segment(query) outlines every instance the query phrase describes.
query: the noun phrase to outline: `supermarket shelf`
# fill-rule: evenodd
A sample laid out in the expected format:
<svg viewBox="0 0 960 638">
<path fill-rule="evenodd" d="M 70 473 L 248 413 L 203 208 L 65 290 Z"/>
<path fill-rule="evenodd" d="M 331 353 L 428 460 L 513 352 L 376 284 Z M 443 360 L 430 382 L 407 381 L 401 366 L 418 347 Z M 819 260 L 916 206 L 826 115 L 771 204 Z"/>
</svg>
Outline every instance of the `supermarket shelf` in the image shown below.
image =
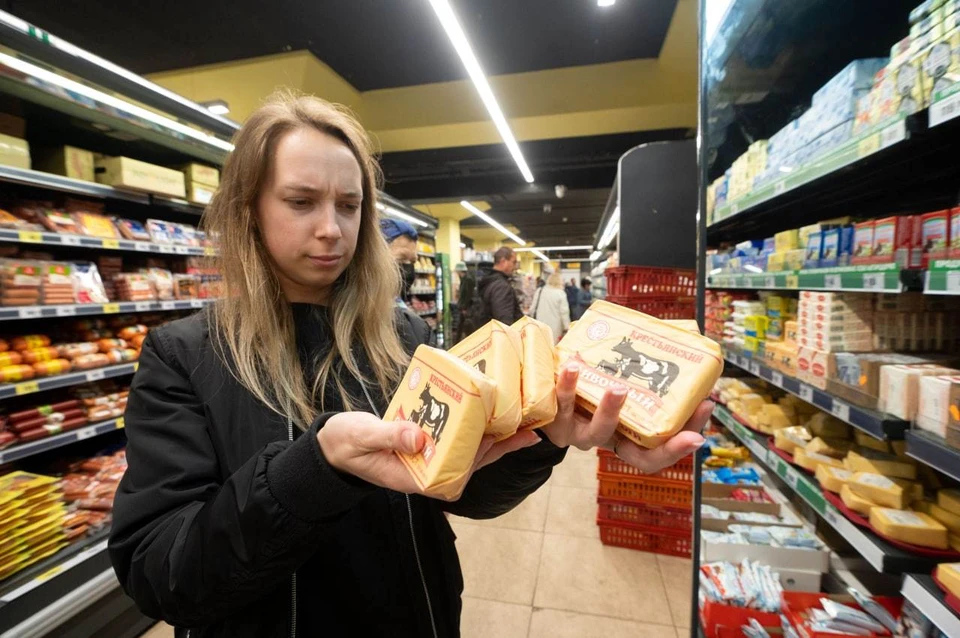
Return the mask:
<svg viewBox="0 0 960 638">
<path fill-rule="evenodd" d="M 756 435 L 737 421 L 725 406 L 719 405 L 714 409 L 714 416 L 725 426 L 750 450 L 757 461 L 781 479 L 827 523 L 841 535 L 878 571 L 888 573 L 901 573 L 926 568 L 932 569 L 936 561 L 905 552 L 891 545 L 874 535 L 853 524 L 825 499 L 816 481 L 791 465 L 767 448 L 766 439 Z"/>
<path fill-rule="evenodd" d="M 410 294 L 419 296 L 428 295 L 436 295 L 436 288 L 433 289 L 422 289 L 410 290 Z"/>
<path fill-rule="evenodd" d="M 0 635 L 4 633 L 75 591 L 112 569 L 107 550 L 107 537 L 110 531 L 105 529 L 88 538 L 68 546 L 56 554 L 12 576 L 0 589 Z M 109 588 L 117 587 L 119 583 L 113 578 Z"/>
<path fill-rule="evenodd" d="M 35 441 L 27 443 L 16 445 L 0 451 L 0 464 L 19 460 L 97 436 L 124 428 L 124 418 L 120 417 L 96 423 L 74 430 Z"/>
<path fill-rule="evenodd" d="M 944 594 L 935 583 L 932 577 L 927 575 L 910 574 L 905 576 L 901 591 L 904 598 L 912 603 L 924 617 L 929 618 L 934 625 L 943 632 L 945 636 L 960 636 L 960 618 L 944 602 Z"/>
<path fill-rule="evenodd" d="M 938 260 L 930 263 L 930 269 L 924 273 L 923 293 L 943 295 L 960 295 L 960 260 Z"/>
<path fill-rule="evenodd" d="M 151 201 L 154 205 L 172 209 L 181 212 L 190 214 L 201 215 L 205 209 L 205 205 L 193 203 L 183 199 L 168 197 L 157 195 L 150 195 Z"/>
<path fill-rule="evenodd" d="M 198 309 L 215 303 L 216 299 L 195 299 L 193 300 L 120 302 L 101 304 L 54 305 L 11 307 L 0 307 L 0 321 L 77 316 L 87 316 L 122 313 Z"/>
<path fill-rule="evenodd" d="M 922 271 L 903 270 L 896 264 L 891 264 L 859 265 L 843 267 L 777 272 L 708 275 L 707 280 L 707 288 L 770 290 L 811 290 L 898 293 L 908 289 L 919 289 L 922 284 Z M 960 270 L 958 270 L 957 290 L 960 294 Z"/>
<path fill-rule="evenodd" d="M 16 383 L 4 384 L 0 385 L 0 399 L 40 392 L 53 389 L 74 386 L 89 382 L 133 374 L 138 369 L 138 362 L 133 362 L 113 365 L 81 372 L 69 373 L 55 376 Z"/>
<path fill-rule="evenodd" d="M 715 208 L 713 227 L 747 211 L 759 210 L 761 205 L 850 165 L 882 152 L 891 147 L 909 138 L 906 118 L 901 118 L 893 122 L 857 136 L 832 151 L 827 153 L 809 164 L 796 169 L 777 180 L 760 187 L 730 203 Z"/>
<path fill-rule="evenodd" d="M 906 453 L 913 458 L 955 479 L 960 481 L 960 450 L 947 445 L 943 439 L 935 435 L 921 430 L 912 429 L 905 432 L 906 444 Z"/>
<path fill-rule="evenodd" d="M 189 256 L 210 256 L 216 254 L 212 247 L 197 247 L 177 245 L 167 245 L 150 242 L 138 241 L 123 239 L 106 239 L 70 234 L 41 231 L 32 231 L 5 229 L 0 229 L 0 242 L 8 242 L 101 249 L 129 251 L 145 253 L 171 254 Z"/>
<path fill-rule="evenodd" d="M 826 392 L 773 369 L 760 362 L 727 349 L 724 356 L 728 362 L 749 372 L 837 417 L 841 420 L 879 439 L 903 439 L 905 431 L 909 428 L 909 423 L 886 414 L 856 406 L 836 398 Z"/>
<path fill-rule="evenodd" d="M 110 186 L 66 177 L 44 172 L 7 166 L 0 166 L 0 181 L 49 189 L 72 194 L 137 203 L 148 205 L 150 201 L 150 196 L 146 194 L 117 188 Z"/>
</svg>

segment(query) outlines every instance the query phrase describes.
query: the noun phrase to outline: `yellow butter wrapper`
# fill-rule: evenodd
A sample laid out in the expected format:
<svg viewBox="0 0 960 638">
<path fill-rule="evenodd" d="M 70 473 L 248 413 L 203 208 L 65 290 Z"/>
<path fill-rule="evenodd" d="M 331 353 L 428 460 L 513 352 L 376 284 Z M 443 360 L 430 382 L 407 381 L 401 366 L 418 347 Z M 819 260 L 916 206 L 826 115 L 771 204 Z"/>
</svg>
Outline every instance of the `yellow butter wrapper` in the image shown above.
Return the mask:
<svg viewBox="0 0 960 638">
<path fill-rule="evenodd" d="M 519 429 L 534 429 L 550 423 L 555 419 L 557 412 L 556 381 L 556 352 L 554 348 L 554 336 L 550 327 L 543 323 L 525 316 L 513 324 L 510 328 L 520 333 L 522 349 L 521 384 L 522 406 L 522 419 Z"/>
<path fill-rule="evenodd" d="M 516 433 L 522 419 L 521 373 L 522 349 L 520 335 L 501 322 L 493 320 L 482 327 L 451 348 L 449 352 L 476 368 L 480 372 L 495 380 L 498 388 L 496 403 L 486 434 L 493 435 L 498 441 Z"/>
<path fill-rule="evenodd" d="M 558 345 L 559 369 L 576 362 L 581 366 L 577 389 L 577 401 L 581 408 L 592 413 L 607 389 L 626 386 L 628 395 L 620 414 L 619 432 L 637 444 L 649 448 L 657 447 L 679 431 L 710 392 L 722 372 L 723 360 L 719 345 L 710 339 L 645 314 L 603 301 L 595 301 Z"/>
<path fill-rule="evenodd" d="M 401 383 L 384 415 L 385 421 L 413 421 L 427 434 L 426 444 L 419 454 L 397 453 L 421 489 L 428 495 L 451 499 L 459 497 L 465 486 L 482 438 L 494 409 L 497 395 L 497 383 L 467 363 L 447 352 L 421 345 L 416 351 Z"/>
</svg>

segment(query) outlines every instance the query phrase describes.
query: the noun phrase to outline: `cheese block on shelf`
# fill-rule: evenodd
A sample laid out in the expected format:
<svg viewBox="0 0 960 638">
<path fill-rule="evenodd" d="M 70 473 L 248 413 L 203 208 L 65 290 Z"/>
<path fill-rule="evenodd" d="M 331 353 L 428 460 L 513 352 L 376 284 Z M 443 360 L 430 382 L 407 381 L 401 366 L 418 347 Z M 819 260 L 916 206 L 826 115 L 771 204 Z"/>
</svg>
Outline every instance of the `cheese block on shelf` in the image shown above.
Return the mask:
<svg viewBox="0 0 960 638">
<path fill-rule="evenodd" d="M 824 412 L 816 412 L 806 424 L 806 425 L 813 435 L 824 438 L 843 439 L 850 439 L 851 427 L 847 424 L 833 416 Z"/>
<path fill-rule="evenodd" d="M 942 508 L 956 515 L 960 515 L 960 489 L 950 488 L 952 489 L 942 489 L 937 492 L 937 504 Z"/>
<path fill-rule="evenodd" d="M 960 552 L 960 535 L 954 534 L 949 534 L 948 538 L 948 542 L 950 546 L 950 548 L 954 551 Z"/>
<path fill-rule="evenodd" d="M 817 436 L 810 441 L 805 447 L 805 451 L 809 453 L 817 453 L 839 459 L 843 459 L 852 447 L 852 442 L 848 440 L 827 438 L 827 439 Z"/>
<path fill-rule="evenodd" d="M 766 429 L 773 431 L 792 426 L 793 422 L 789 413 L 782 406 L 774 404 L 765 404 L 761 409 L 757 415 L 757 420 L 760 425 Z"/>
<path fill-rule="evenodd" d="M 934 504 L 933 502 L 926 500 L 917 500 L 910 504 L 910 509 L 914 511 L 920 512 L 929 515 Z"/>
<path fill-rule="evenodd" d="M 903 509 L 911 499 L 905 489 L 889 478 L 880 474 L 865 472 L 856 472 L 850 478 L 847 483 L 851 491 L 870 500 L 878 505 L 898 509 Z"/>
<path fill-rule="evenodd" d="M 780 429 L 774 432 L 774 444 L 777 448 L 793 455 L 798 448 L 803 449 L 811 439 L 810 432 L 803 426 L 794 426 L 786 428 Z"/>
<path fill-rule="evenodd" d="M 740 396 L 739 401 L 743 411 L 747 414 L 754 414 L 760 411 L 767 403 L 761 395 L 756 393 L 749 393 Z"/>
<path fill-rule="evenodd" d="M 891 538 L 920 546 L 941 549 L 949 549 L 948 529 L 931 516 L 918 512 L 906 511 L 880 507 L 873 507 L 870 512 L 870 524 L 881 533 Z"/>
<path fill-rule="evenodd" d="M 878 439 L 860 430 L 854 430 L 854 439 L 857 445 L 883 453 L 892 453 L 890 442 Z"/>
<path fill-rule="evenodd" d="M 844 466 L 848 469 L 855 472 L 870 472 L 890 477 L 904 478 L 914 480 L 917 476 L 917 471 L 915 463 L 909 460 L 871 450 L 862 449 L 857 451 L 851 450 L 844 459 Z"/>
<path fill-rule="evenodd" d="M 943 563 L 937 566 L 936 571 L 937 580 L 953 595 L 960 597 L 960 563 Z"/>
<path fill-rule="evenodd" d="M 865 516 L 869 516 L 872 509 L 879 506 L 866 498 L 853 492 L 846 483 L 841 487 L 840 494 L 841 499 L 846 506 L 853 511 Z"/>
<path fill-rule="evenodd" d="M 931 504 L 929 515 L 936 519 L 948 529 L 950 533 L 960 535 L 960 516 L 945 509 L 936 504 Z"/>
<path fill-rule="evenodd" d="M 817 467 L 815 472 L 815 476 L 822 488 L 835 493 L 839 493 L 841 489 L 853 474 L 848 470 L 822 464 Z"/>
<path fill-rule="evenodd" d="M 820 465 L 842 468 L 844 463 L 841 460 L 815 452 L 808 452 L 802 448 L 797 448 L 794 453 L 794 462 L 799 466 L 811 472 L 815 472 Z"/>
</svg>

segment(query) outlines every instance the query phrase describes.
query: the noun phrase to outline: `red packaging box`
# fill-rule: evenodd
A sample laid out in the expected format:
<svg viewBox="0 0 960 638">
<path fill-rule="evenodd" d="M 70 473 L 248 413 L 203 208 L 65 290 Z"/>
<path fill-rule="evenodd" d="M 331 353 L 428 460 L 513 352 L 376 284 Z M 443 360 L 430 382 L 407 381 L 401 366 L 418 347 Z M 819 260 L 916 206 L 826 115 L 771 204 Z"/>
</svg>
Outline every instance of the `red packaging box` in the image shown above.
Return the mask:
<svg viewBox="0 0 960 638">
<path fill-rule="evenodd" d="M 872 258 L 874 242 L 875 226 L 875 222 L 873 220 L 854 224 L 854 237 L 852 249 L 851 264 L 863 264 L 872 263 Z"/>
<path fill-rule="evenodd" d="M 950 209 L 921 214 L 922 229 L 921 234 L 923 251 L 922 262 L 922 267 L 926 268 L 932 260 L 947 258 L 950 241 L 949 229 L 950 225 Z"/>
<path fill-rule="evenodd" d="M 905 268 L 920 268 L 922 253 L 918 249 L 921 245 L 921 238 L 917 232 L 918 228 L 915 216 L 897 216 L 874 220 L 874 240 L 872 254 L 872 263 L 888 263 L 895 262 Z"/>
<path fill-rule="evenodd" d="M 960 206 L 950 210 L 950 240 L 948 254 L 948 259 L 960 259 Z"/>
</svg>

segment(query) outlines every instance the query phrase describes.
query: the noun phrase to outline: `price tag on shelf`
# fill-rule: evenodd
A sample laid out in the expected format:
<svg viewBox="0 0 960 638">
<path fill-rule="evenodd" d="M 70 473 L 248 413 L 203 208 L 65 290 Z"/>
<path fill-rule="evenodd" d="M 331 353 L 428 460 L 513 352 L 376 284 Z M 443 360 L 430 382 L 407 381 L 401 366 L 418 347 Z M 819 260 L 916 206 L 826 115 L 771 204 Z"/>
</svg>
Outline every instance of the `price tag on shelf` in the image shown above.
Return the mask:
<svg viewBox="0 0 960 638">
<path fill-rule="evenodd" d="M 149 252 L 155 248 L 147 242 L 141 241 L 133 241 L 134 250 L 142 252 Z"/>
<path fill-rule="evenodd" d="M 27 381 L 25 382 L 17 383 L 14 387 L 15 395 L 21 395 L 38 392 L 39 390 L 39 385 L 37 381 Z"/>
<path fill-rule="evenodd" d="M 730 215 L 734 215 L 739 213 L 739 204 L 735 202 L 731 204 L 730 205 Z"/>
<path fill-rule="evenodd" d="M 119 249 L 120 245 L 118 240 L 114 239 L 102 239 L 102 247 L 108 249 Z"/>
<path fill-rule="evenodd" d="M 77 311 L 75 306 L 66 305 L 64 306 L 57 306 L 55 311 L 57 317 L 76 316 Z"/>
<path fill-rule="evenodd" d="M 831 414 L 844 421 L 849 421 L 850 410 L 850 406 L 839 400 L 833 398 L 831 408 Z"/>
<path fill-rule="evenodd" d="M 18 238 L 20 242 L 31 243 L 42 243 L 42 236 L 41 232 L 31 231 L 18 231 Z"/>
<path fill-rule="evenodd" d="M 93 427 L 88 427 L 78 430 L 76 433 L 76 439 L 79 441 L 85 440 L 91 438 L 96 435 L 96 429 Z"/>
<path fill-rule="evenodd" d="M 120 305 L 117 303 L 109 303 L 103 305 L 103 310 L 101 311 L 105 314 L 114 314 L 120 312 Z"/>
<path fill-rule="evenodd" d="M 825 520 L 832 526 L 837 527 L 840 521 L 840 516 L 836 509 L 828 505 L 825 505 L 822 514 Z"/>
<path fill-rule="evenodd" d="M 133 372 L 135 372 L 138 370 L 139 366 L 139 362 L 135 362 L 131 365 L 133 365 Z"/>
<path fill-rule="evenodd" d="M 824 287 L 828 289 L 838 289 L 842 287 L 841 278 L 840 274 L 829 274 L 824 276 Z"/>
<path fill-rule="evenodd" d="M 885 149 L 897 143 L 906 139 L 906 124 L 905 119 L 900 119 L 899 121 L 887 127 L 880 132 L 880 149 Z"/>
<path fill-rule="evenodd" d="M 116 429 L 121 429 L 125 428 L 125 421 L 124 417 L 118 417 L 116 421 Z"/>
<path fill-rule="evenodd" d="M 877 152 L 880 148 L 880 135 L 875 133 L 862 140 L 858 144 L 858 148 L 857 150 L 858 158 L 863 158 Z"/>
<path fill-rule="evenodd" d="M 946 274 L 945 289 L 947 292 L 956 293 L 960 293 L 960 271 L 948 271 Z"/>
<path fill-rule="evenodd" d="M 172 254 L 175 252 L 173 247 L 168 245 L 159 244 L 157 247 L 160 253 L 168 254 Z"/>
<path fill-rule="evenodd" d="M 799 278 L 797 274 L 786 275 L 786 288 L 795 289 L 799 288 Z"/>
<path fill-rule="evenodd" d="M 776 281 L 775 276 L 771 275 L 764 276 L 764 288 L 776 288 Z"/>
<path fill-rule="evenodd" d="M 105 372 L 101 369 L 96 370 L 92 370 L 87 372 L 85 376 L 87 381 L 91 382 L 105 379 Z"/>
<path fill-rule="evenodd" d="M 942 98 L 932 103 L 929 108 L 929 126 L 933 127 L 960 116 L 960 92 L 956 92 L 951 95 Z"/>
<path fill-rule="evenodd" d="M 216 252 L 214 248 L 211 246 L 208 246 L 204 247 L 204 255 L 207 256 L 215 256 Z"/>
<path fill-rule="evenodd" d="M 135 303 L 135 310 L 139 312 L 150 311 L 153 306 L 153 302 L 147 301 L 141 301 Z"/>
<path fill-rule="evenodd" d="M 883 273 L 863 273 L 863 286 L 864 290 L 881 291 L 885 290 L 885 277 Z"/>
<path fill-rule="evenodd" d="M 813 392 L 813 388 L 805 384 L 801 384 L 799 388 L 799 394 L 802 399 L 807 402 L 812 403 L 814 395 Z"/>
<path fill-rule="evenodd" d="M 786 189 L 784 180 L 781 180 L 774 183 L 774 195 L 777 196 L 782 195 Z"/>
<path fill-rule="evenodd" d="M 795 491 L 797 490 L 798 486 L 798 476 L 796 472 L 791 469 L 787 469 L 782 476 L 785 482 Z"/>
<path fill-rule="evenodd" d="M 19 310 L 18 314 L 20 318 L 28 319 L 33 318 L 37 318 L 41 317 L 41 309 L 38 307 L 24 307 Z"/>
<path fill-rule="evenodd" d="M 197 299 L 195 299 L 190 301 L 190 305 L 192 309 L 193 308 L 198 309 L 203 308 L 204 305 L 202 301 Z"/>
<path fill-rule="evenodd" d="M 758 363 L 752 360 L 749 364 L 749 370 L 753 375 L 760 376 L 760 367 Z"/>
<path fill-rule="evenodd" d="M 172 310 L 176 309 L 176 301 L 161 301 L 160 306 L 162 310 Z"/>
<path fill-rule="evenodd" d="M 779 387 L 783 387 L 783 377 L 782 373 L 775 371 L 771 371 L 771 380 L 773 384 Z"/>
<path fill-rule="evenodd" d="M 182 255 L 186 255 L 190 253 L 189 247 L 185 246 L 177 245 L 174 249 L 176 254 Z"/>
<path fill-rule="evenodd" d="M 60 235 L 60 240 L 63 245 L 72 246 L 81 246 L 81 237 L 77 235 L 69 234 Z"/>
</svg>

